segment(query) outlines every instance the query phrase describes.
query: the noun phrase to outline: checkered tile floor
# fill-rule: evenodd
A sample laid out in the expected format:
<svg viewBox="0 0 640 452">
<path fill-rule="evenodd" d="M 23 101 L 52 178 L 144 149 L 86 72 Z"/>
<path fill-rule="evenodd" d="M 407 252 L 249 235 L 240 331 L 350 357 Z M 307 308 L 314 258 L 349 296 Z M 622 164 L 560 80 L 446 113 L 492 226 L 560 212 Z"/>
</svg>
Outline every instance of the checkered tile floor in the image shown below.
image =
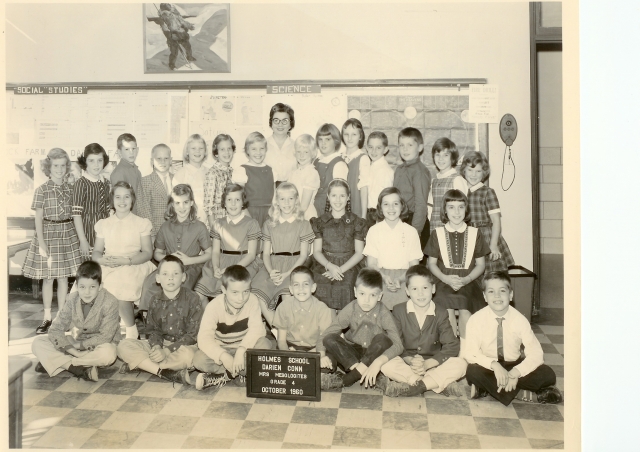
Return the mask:
<svg viewBox="0 0 640 452">
<path fill-rule="evenodd" d="M 244 388 L 229 386 L 216 391 L 197 391 L 191 386 L 176 386 L 145 373 L 118 374 L 119 360 L 113 367 L 100 370 L 100 381 L 96 383 L 78 380 L 66 372 L 52 378 L 34 373 L 34 365 L 24 374 L 23 448 L 130 448 L 134 449 L 173 448 L 391 448 L 477 449 L 564 448 L 564 406 L 530 404 L 516 401 L 507 408 L 489 397 L 484 399 L 449 398 L 428 392 L 426 397 L 402 398 L 383 397 L 379 391 L 358 387 L 346 388 L 339 392 L 323 392 L 321 402 L 288 401 L 246 398 Z M 545 352 L 545 362 L 554 369 L 558 377 L 558 387 L 563 391 L 564 363 L 562 309 L 549 309 L 540 316 L 546 324 L 533 326 Z M 12 323 L 10 355 L 21 354 L 36 360 L 29 352 L 33 330 L 40 322 L 42 305 L 33 301 L 13 301 L 9 304 Z"/>
</svg>

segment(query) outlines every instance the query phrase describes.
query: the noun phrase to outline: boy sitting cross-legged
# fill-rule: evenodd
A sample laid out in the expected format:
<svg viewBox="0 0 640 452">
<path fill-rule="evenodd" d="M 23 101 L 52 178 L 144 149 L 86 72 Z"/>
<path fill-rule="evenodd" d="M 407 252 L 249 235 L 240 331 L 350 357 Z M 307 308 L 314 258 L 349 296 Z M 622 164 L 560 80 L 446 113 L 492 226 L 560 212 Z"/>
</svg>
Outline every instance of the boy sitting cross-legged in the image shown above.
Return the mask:
<svg viewBox="0 0 640 452">
<path fill-rule="evenodd" d="M 196 337 L 202 314 L 202 307 L 199 297 L 193 291 L 181 286 L 186 278 L 183 262 L 177 256 L 167 255 L 158 265 L 156 280 L 162 287 L 162 292 L 152 298 L 149 307 L 146 329 L 148 340 L 124 339 L 118 346 L 118 355 L 125 363 L 120 373 L 137 368 L 158 376 L 163 379 L 184 384 L 189 382 L 187 368 L 191 367 L 196 348 Z"/>
<path fill-rule="evenodd" d="M 448 316 L 447 310 L 436 305 L 432 300 L 435 289 L 434 278 L 428 268 L 422 265 L 416 265 L 409 268 L 406 273 L 406 292 L 409 297 L 409 301 L 394 306 L 392 313 L 398 327 L 404 348 L 404 353 L 382 366 L 383 377 L 379 375 L 376 386 L 388 396 L 412 396 L 419 395 L 429 390 L 446 395 L 464 396 L 464 390 L 456 381 L 465 375 L 467 364 L 465 360 L 458 357 L 460 344 L 453 332 Z"/>
<path fill-rule="evenodd" d="M 317 350 L 321 355 L 321 367 L 336 370 L 336 365 L 340 364 L 347 373 L 342 378 L 334 373 L 321 373 L 321 389 L 332 389 L 352 385 L 358 380 L 367 386 L 374 387 L 380 367 L 403 352 L 402 343 L 396 325 L 390 312 L 380 301 L 383 293 L 383 277 L 378 271 L 370 268 L 363 268 L 359 273 L 356 279 L 355 289 L 356 299 L 343 308 L 330 326 L 322 334 L 317 343 Z M 348 329 L 342 339 L 341 334 L 344 329 Z"/>
<path fill-rule="evenodd" d="M 238 265 L 233 265 L 226 268 L 221 277 L 222 289 L 223 293 L 215 298 L 206 306 L 198 335 L 198 348 L 192 364 L 199 372 L 195 379 L 195 388 L 201 390 L 213 386 L 219 388 L 231 380 L 239 386 L 245 384 L 245 353 L 247 349 L 272 349 L 272 344 L 265 336 L 266 331 L 263 322 L 258 298 L 251 291 L 251 275 L 245 267 Z"/>
</svg>

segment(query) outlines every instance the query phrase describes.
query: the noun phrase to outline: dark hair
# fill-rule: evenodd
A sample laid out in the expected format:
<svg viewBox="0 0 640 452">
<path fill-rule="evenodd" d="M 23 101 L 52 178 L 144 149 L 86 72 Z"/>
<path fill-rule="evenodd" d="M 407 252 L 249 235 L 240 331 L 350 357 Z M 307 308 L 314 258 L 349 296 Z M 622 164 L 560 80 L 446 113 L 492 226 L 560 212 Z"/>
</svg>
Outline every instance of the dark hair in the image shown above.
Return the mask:
<svg viewBox="0 0 640 452">
<path fill-rule="evenodd" d="M 66 167 L 65 176 L 69 173 L 71 169 L 71 161 L 66 151 L 60 148 L 52 148 L 48 153 L 46 158 L 42 159 L 40 162 L 41 169 L 44 174 L 48 177 L 50 177 L 51 171 L 51 161 L 54 160 L 65 158 L 67 162 Z"/>
<path fill-rule="evenodd" d="M 137 145 L 137 141 L 135 137 L 131 134 L 129 133 L 125 133 L 120 135 L 117 139 L 117 149 L 121 149 L 122 143 L 123 141 L 132 142 L 136 143 L 136 147 Z"/>
<path fill-rule="evenodd" d="M 477 165 L 481 165 L 483 173 L 482 182 L 484 182 L 489 178 L 490 174 L 490 168 L 488 160 L 485 155 L 479 152 L 475 151 L 465 153 L 460 169 L 460 173 L 462 177 L 466 177 L 464 173 L 467 167 L 475 168 Z"/>
<path fill-rule="evenodd" d="M 129 190 L 131 197 L 132 201 L 130 210 L 133 210 L 136 200 L 136 195 L 134 189 L 127 182 L 123 181 L 117 181 L 112 187 L 109 196 L 111 208 L 115 209 L 114 200 L 114 196 L 116 188 L 125 188 Z"/>
<path fill-rule="evenodd" d="M 86 171 L 87 167 L 86 160 L 90 155 L 94 155 L 103 154 L 103 170 L 109 162 L 109 156 L 105 150 L 100 144 L 96 143 L 90 143 L 85 147 L 82 155 L 78 157 L 77 161 L 82 170 Z"/>
<path fill-rule="evenodd" d="M 359 271 L 356 279 L 355 286 L 363 285 L 369 288 L 375 288 L 383 290 L 383 278 L 380 272 L 376 270 L 371 268 L 365 267 Z"/>
<path fill-rule="evenodd" d="M 315 283 L 315 278 L 313 273 L 308 267 L 304 266 L 298 266 L 293 269 L 290 274 L 290 281 L 294 280 L 293 279 L 293 276 L 297 274 L 303 274 L 308 275 L 312 282 Z"/>
<path fill-rule="evenodd" d="M 229 282 L 237 281 L 244 282 L 251 282 L 251 276 L 248 270 L 244 266 L 238 265 L 231 265 L 225 269 L 221 277 L 221 282 L 224 287 L 227 288 Z"/>
<path fill-rule="evenodd" d="M 402 208 L 399 218 L 404 221 L 407 217 L 408 219 L 409 211 L 408 206 L 406 202 L 403 198 L 399 189 L 395 187 L 387 187 L 381 191 L 378 197 L 378 201 L 377 205 L 376 210 L 377 221 L 381 221 L 385 218 L 382 210 L 382 206 L 383 198 L 389 195 L 396 194 L 399 196 Z"/>
<path fill-rule="evenodd" d="M 316 143 L 319 148 L 319 137 L 324 136 L 330 136 L 333 138 L 335 150 L 338 151 L 341 146 L 342 140 L 340 132 L 334 124 L 324 123 L 318 130 L 316 134 Z"/>
<path fill-rule="evenodd" d="M 444 224 L 450 221 L 446 212 L 446 204 L 449 202 L 464 202 L 465 206 L 465 215 L 464 222 L 467 223 L 470 221 L 470 211 L 468 199 L 466 195 L 458 189 L 453 189 L 446 192 L 443 197 L 441 217 Z"/>
<path fill-rule="evenodd" d="M 489 272 L 482 278 L 482 287 L 483 291 L 486 290 L 486 282 L 490 280 L 499 280 L 507 283 L 509 290 L 513 290 L 512 288 L 512 284 L 510 276 L 507 271 L 495 271 Z"/>
<path fill-rule="evenodd" d="M 168 254 L 158 263 L 157 272 L 159 273 L 164 263 L 174 262 L 178 264 L 180 267 L 182 273 L 186 272 L 185 271 L 185 266 L 181 259 L 176 256 L 169 254 Z"/>
<path fill-rule="evenodd" d="M 229 141 L 231 144 L 232 150 L 235 154 L 236 148 L 236 147 L 235 143 L 233 139 L 230 135 L 224 134 L 220 134 L 218 135 L 217 135 L 213 142 L 212 147 L 212 152 L 214 157 L 218 157 L 218 151 L 217 147 L 220 142 L 225 141 Z"/>
<path fill-rule="evenodd" d="M 179 184 L 174 186 L 170 194 L 167 198 L 167 207 L 165 215 L 165 220 L 176 222 L 177 220 L 177 214 L 173 205 L 173 195 L 180 196 L 188 195 L 190 201 L 194 201 L 193 205 L 191 206 L 188 218 L 189 221 L 195 221 L 197 218 L 197 212 L 198 208 L 195 202 L 193 191 L 189 184 Z"/>
<path fill-rule="evenodd" d="M 380 139 L 382 142 L 384 147 L 388 147 L 388 139 L 385 133 L 380 131 L 374 131 L 369 134 L 369 135 L 367 139 L 367 144 L 369 144 L 370 140 L 373 139 Z"/>
<path fill-rule="evenodd" d="M 269 128 L 271 128 L 274 114 L 278 112 L 283 112 L 288 114 L 289 118 L 290 129 L 287 133 L 289 136 L 291 131 L 295 126 L 295 117 L 294 110 L 289 105 L 282 103 L 276 103 L 271 109 L 269 113 Z"/>
<path fill-rule="evenodd" d="M 418 145 L 423 145 L 424 143 L 423 137 L 421 132 L 417 129 L 412 127 L 406 127 L 399 132 L 398 137 L 398 143 L 401 137 L 407 137 L 412 138 L 416 141 Z M 418 155 L 422 155 L 425 149 L 422 149 Z"/>
<path fill-rule="evenodd" d="M 459 156 L 459 152 L 455 143 L 448 138 L 443 137 L 436 140 L 432 147 L 432 159 L 435 166 L 435 154 L 441 152 L 448 150 L 451 154 L 451 168 L 456 168 Z"/>
<path fill-rule="evenodd" d="M 248 207 L 248 202 L 245 191 L 244 187 L 238 184 L 232 184 L 227 185 L 224 189 L 222 196 L 221 203 L 221 208 L 226 209 L 225 201 L 227 196 L 231 193 L 236 192 L 241 192 L 242 200 L 242 204 L 243 202 L 242 208 L 245 209 Z"/>
<path fill-rule="evenodd" d="M 348 198 L 345 208 L 345 212 L 351 212 L 350 188 L 347 182 L 343 179 L 333 179 L 328 185 L 327 192 L 327 199 L 325 205 L 325 212 L 331 212 L 331 207 L 329 199 L 330 194 L 332 188 L 339 186 L 340 187 L 344 187 L 346 190 Z"/>
<path fill-rule="evenodd" d="M 350 126 L 359 131 L 360 135 L 360 138 L 358 142 L 358 148 L 362 148 L 364 144 L 365 139 L 365 135 L 362 123 L 358 119 L 354 118 L 350 118 L 344 123 L 342 127 L 341 136 L 342 142 L 346 144 L 343 137 L 344 132 L 347 127 Z"/>
<path fill-rule="evenodd" d="M 435 285 L 435 278 L 431 272 L 426 266 L 418 264 L 410 267 L 407 271 L 405 275 L 405 282 L 408 287 L 411 278 L 415 276 L 419 276 L 424 277 L 428 279 L 431 285 Z"/>
<path fill-rule="evenodd" d="M 76 274 L 76 282 L 81 278 L 85 278 L 94 280 L 101 284 L 102 280 L 102 270 L 100 264 L 92 260 L 89 260 L 82 263 L 78 268 Z"/>
</svg>

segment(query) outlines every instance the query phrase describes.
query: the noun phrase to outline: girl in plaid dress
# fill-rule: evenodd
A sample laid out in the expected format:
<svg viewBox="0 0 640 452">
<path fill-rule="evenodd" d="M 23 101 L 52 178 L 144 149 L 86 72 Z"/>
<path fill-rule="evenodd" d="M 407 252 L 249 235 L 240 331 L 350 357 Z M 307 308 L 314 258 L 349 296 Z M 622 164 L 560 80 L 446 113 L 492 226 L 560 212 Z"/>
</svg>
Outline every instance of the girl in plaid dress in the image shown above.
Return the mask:
<svg viewBox="0 0 640 452">
<path fill-rule="evenodd" d="M 225 134 L 220 134 L 213 140 L 212 152 L 215 159 L 212 166 L 205 175 L 204 190 L 204 211 L 208 219 L 209 230 L 213 232 L 213 227 L 215 220 L 225 217 L 227 213 L 222 206 L 222 197 L 225 187 L 231 183 L 231 178 L 233 170 L 230 163 L 235 154 L 236 146 L 232 137 Z"/>
<path fill-rule="evenodd" d="M 55 278 L 58 282 L 57 293 L 58 307 L 61 311 L 66 301 L 68 286 L 68 277 L 74 276 L 81 262 L 79 243 L 72 219 L 71 203 L 72 187 L 63 180 L 70 169 L 71 162 L 67 153 L 60 148 L 52 148 L 41 164 L 41 170 L 51 179 L 36 189 L 31 209 L 35 211 L 36 233 L 31 242 L 23 267 L 23 275 L 32 279 L 43 279 L 43 288 L 44 320 L 36 330 L 36 334 L 46 334 L 51 324 L 51 307 L 53 295 L 53 282 Z"/>
<path fill-rule="evenodd" d="M 489 163 L 485 155 L 474 151 L 465 155 L 460 169 L 468 184 L 469 190 L 470 225 L 479 229 L 492 252 L 486 260 L 485 273 L 499 271 L 507 271 L 508 267 L 515 264 L 509 248 L 501 233 L 501 213 L 499 203 L 495 191 L 484 184 L 490 173 Z"/>
</svg>

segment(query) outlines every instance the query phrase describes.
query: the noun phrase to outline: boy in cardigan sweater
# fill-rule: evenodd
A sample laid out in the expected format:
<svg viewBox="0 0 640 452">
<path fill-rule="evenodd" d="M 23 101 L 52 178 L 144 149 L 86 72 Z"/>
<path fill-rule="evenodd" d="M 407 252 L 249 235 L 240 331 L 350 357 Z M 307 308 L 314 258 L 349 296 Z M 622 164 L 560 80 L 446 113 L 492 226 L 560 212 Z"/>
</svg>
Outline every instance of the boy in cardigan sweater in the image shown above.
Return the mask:
<svg viewBox="0 0 640 452">
<path fill-rule="evenodd" d="M 394 307 L 392 313 L 401 336 L 404 349 L 402 354 L 383 365 L 381 370 L 384 375 L 379 377 L 375 385 L 389 397 L 419 395 L 429 390 L 446 395 L 463 396 L 465 390 L 456 382 L 465 375 L 467 364 L 465 360 L 458 357 L 460 344 L 453 332 L 446 310 L 436 306 L 432 299 L 435 289 L 434 278 L 426 266 L 416 265 L 409 268 L 406 273 L 406 290 L 409 300 Z"/>
</svg>

